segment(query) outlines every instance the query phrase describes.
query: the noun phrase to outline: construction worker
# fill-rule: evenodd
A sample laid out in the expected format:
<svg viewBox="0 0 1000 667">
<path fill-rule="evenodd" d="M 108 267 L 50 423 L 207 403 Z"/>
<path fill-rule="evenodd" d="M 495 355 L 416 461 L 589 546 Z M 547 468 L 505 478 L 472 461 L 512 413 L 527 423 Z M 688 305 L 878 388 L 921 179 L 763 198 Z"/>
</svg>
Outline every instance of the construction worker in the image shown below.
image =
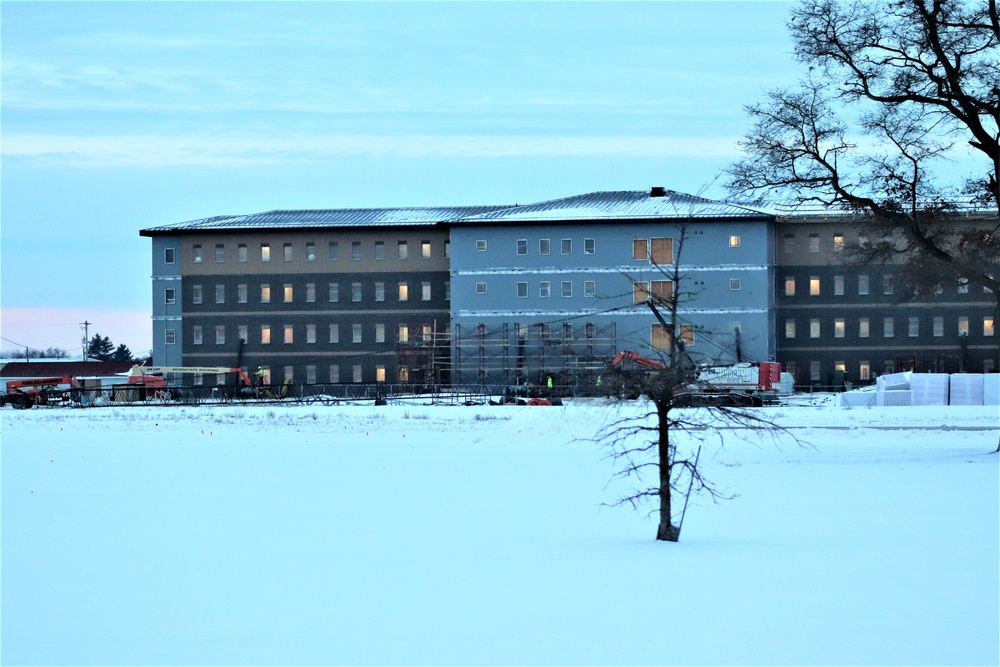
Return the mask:
<svg viewBox="0 0 1000 667">
<path fill-rule="evenodd" d="M 553 380 L 551 376 L 550 375 L 547 379 L 547 386 L 550 391 L 553 387 Z"/>
<path fill-rule="evenodd" d="M 265 373 L 263 367 L 258 367 L 254 374 L 255 384 L 259 386 L 264 383 L 264 379 Z"/>
</svg>

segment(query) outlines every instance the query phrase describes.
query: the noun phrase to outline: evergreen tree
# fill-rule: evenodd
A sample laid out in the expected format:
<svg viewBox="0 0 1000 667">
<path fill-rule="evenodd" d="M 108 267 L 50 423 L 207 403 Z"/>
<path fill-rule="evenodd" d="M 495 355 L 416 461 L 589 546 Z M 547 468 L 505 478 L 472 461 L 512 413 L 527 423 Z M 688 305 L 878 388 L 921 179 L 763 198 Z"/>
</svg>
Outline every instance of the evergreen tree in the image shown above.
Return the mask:
<svg viewBox="0 0 1000 667">
<path fill-rule="evenodd" d="M 111 357 L 112 362 L 113 361 L 129 362 L 134 360 L 131 350 L 123 343 L 118 345 Z"/>
<path fill-rule="evenodd" d="M 110 361 L 115 350 L 114 345 L 110 338 L 100 336 L 100 334 L 95 334 L 88 345 L 87 354 L 88 358 L 93 360 L 106 361 Z"/>
</svg>

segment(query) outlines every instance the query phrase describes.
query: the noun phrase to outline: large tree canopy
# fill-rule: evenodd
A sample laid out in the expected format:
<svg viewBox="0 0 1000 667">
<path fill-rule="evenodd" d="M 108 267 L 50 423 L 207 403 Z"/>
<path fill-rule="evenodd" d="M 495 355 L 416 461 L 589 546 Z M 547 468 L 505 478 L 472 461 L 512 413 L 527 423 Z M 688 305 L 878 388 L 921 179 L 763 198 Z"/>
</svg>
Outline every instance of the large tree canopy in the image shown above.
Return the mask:
<svg viewBox="0 0 1000 667">
<path fill-rule="evenodd" d="M 747 157 L 728 168 L 730 192 L 758 200 L 784 199 L 796 204 L 815 204 L 851 210 L 868 224 L 870 243 L 855 248 L 859 262 L 892 261 L 908 264 L 899 278 L 915 281 L 911 293 L 922 291 L 918 278 L 966 280 L 992 290 L 1000 300 L 1000 275 L 994 277 L 1000 256 L 1000 235 L 995 216 L 1000 215 L 1000 27 L 996 0 L 969 2 L 949 0 L 803 0 L 793 10 L 789 24 L 797 57 L 808 69 L 798 86 L 770 91 L 763 101 L 746 107 L 755 125 L 741 144 Z M 972 209 L 987 213 L 986 222 L 975 229 L 951 224 L 955 213 Z M 949 163 L 958 154 L 972 155 L 972 171 L 955 178 Z"/>
</svg>

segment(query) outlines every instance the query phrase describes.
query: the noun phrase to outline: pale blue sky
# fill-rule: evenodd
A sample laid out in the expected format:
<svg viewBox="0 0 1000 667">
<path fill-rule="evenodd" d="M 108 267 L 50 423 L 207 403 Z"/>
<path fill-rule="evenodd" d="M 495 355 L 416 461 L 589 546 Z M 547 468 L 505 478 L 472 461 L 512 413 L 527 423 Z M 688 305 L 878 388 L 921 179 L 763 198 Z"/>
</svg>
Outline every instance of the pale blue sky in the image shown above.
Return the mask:
<svg viewBox="0 0 1000 667">
<path fill-rule="evenodd" d="M 742 106 L 798 76 L 785 27 L 788 2 L 495 3 L 195 2 L 62 3 L 5 1 L 0 8 L 2 32 L 2 168 L 0 337 L 33 347 L 59 346 L 79 353 L 82 323 L 139 353 L 150 349 L 150 240 L 138 236 L 139 229 L 203 217 L 278 209 L 526 203 L 600 190 L 642 189 L 655 185 L 716 198 L 724 194 L 714 179 L 737 155 L 735 143 L 749 127 Z"/>
</svg>

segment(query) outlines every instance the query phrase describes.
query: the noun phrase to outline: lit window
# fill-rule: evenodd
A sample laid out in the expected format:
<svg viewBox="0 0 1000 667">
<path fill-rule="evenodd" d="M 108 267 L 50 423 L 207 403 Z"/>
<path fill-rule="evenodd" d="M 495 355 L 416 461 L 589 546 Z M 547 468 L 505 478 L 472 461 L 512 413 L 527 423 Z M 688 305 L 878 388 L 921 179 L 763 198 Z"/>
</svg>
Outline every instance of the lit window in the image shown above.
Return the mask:
<svg viewBox="0 0 1000 667">
<path fill-rule="evenodd" d="M 329 324 L 329 331 L 328 342 L 335 344 L 339 343 L 339 324 Z"/>
<path fill-rule="evenodd" d="M 291 243 L 283 243 L 283 261 L 288 262 L 293 261 L 293 247 Z"/>
<path fill-rule="evenodd" d="M 261 284 L 261 303 L 270 303 L 270 288 L 268 284 Z"/>
<path fill-rule="evenodd" d="M 596 285 L 595 281 L 584 281 L 584 297 L 594 297 L 596 292 Z"/>
<path fill-rule="evenodd" d="M 959 335 L 968 335 L 970 330 L 969 323 L 969 318 L 965 316 L 958 317 L 958 323 Z"/>
<path fill-rule="evenodd" d="M 731 235 L 729 238 L 729 246 L 733 248 L 740 246 L 740 236 L 736 235 Z"/>
<path fill-rule="evenodd" d="M 269 262 L 270 258 L 270 246 L 266 243 L 262 243 L 260 247 L 261 255 L 261 262 Z"/>
<path fill-rule="evenodd" d="M 528 294 L 528 282 L 517 282 L 517 298 L 527 298 Z"/>
<path fill-rule="evenodd" d="M 408 284 L 405 282 L 399 282 L 398 285 L 398 301 L 408 301 Z"/>
<path fill-rule="evenodd" d="M 293 302 L 293 286 L 290 284 L 284 284 L 283 289 L 283 300 L 285 303 L 289 303 Z"/>
<path fill-rule="evenodd" d="M 833 237 L 833 248 L 835 252 L 839 252 L 843 251 L 844 247 L 844 238 L 843 234 L 835 234 Z"/>
<path fill-rule="evenodd" d="M 400 382 L 409 382 L 409 367 L 401 366 L 397 368 L 397 380 Z"/>
<path fill-rule="evenodd" d="M 476 294 L 487 294 L 487 282 L 476 282 Z"/>
<path fill-rule="evenodd" d="M 482 239 L 475 241 L 476 247 L 476 251 L 481 252 L 485 252 L 487 249 L 487 241 Z"/>
<path fill-rule="evenodd" d="M 729 284 L 729 288 L 733 291 L 737 291 L 741 290 L 741 279 L 730 279 Z"/>
<path fill-rule="evenodd" d="M 216 244 L 215 249 L 215 261 L 218 263 L 223 263 L 225 259 L 225 248 L 224 244 Z"/>
<path fill-rule="evenodd" d="M 988 316 L 983 318 L 983 336 L 987 337 L 991 337 L 995 335 L 995 331 L 994 324 L 995 326 L 994 318 Z"/>
<path fill-rule="evenodd" d="M 572 254 L 572 239 L 561 239 L 561 255 L 568 255 Z"/>
<path fill-rule="evenodd" d="M 165 248 L 164 253 L 164 263 L 171 264 L 175 263 L 175 248 Z"/>
<path fill-rule="evenodd" d="M 572 281 L 561 281 L 561 296 L 567 298 L 572 296 Z"/>
<path fill-rule="evenodd" d="M 283 340 L 285 344 L 291 344 L 294 342 L 293 327 L 292 325 L 284 325 L 283 330 Z"/>
<path fill-rule="evenodd" d="M 844 338 L 846 330 L 845 324 L 845 320 L 841 318 L 836 318 L 834 321 L 834 338 Z"/>
<path fill-rule="evenodd" d="M 403 343 L 409 342 L 408 325 L 404 324 L 400 324 L 398 327 L 398 342 Z"/>
<path fill-rule="evenodd" d="M 170 305 L 175 304 L 176 300 L 176 294 L 175 289 L 171 288 L 167 288 L 165 291 L 165 304 Z"/>
<path fill-rule="evenodd" d="M 549 281 L 542 281 L 539 285 L 539 297 L 546 298 L 550 297 L 551 291 L 551 285 Z"/>
<path fill-rule="evenodd" d="M 431 242 L 426 240 L 421 242 L 421 259 L 430 259 L 432 252 Z"/>
<path fill-rule="evenodd" d="M 816 296 L 820 295 L 820 278 L 813 275 L 810 279 L 810 296 Z"/>
<path fill-rule="evenodd" d="M 194 325 L 192 328 L 192 345 L 203 345 L 203 330 L 202 326 L 198 325 Z"/>
<path fill-rule="evenodd" d="M 550 255 L 550 239 L 539 239 L 539 255 Z"/>
<path fill-rule="evenodd" d="M 408 245 L 406 241 L 399 241 L 397 244 L 397 258 L 400 260 L 404 260 L 408 259 Z"/>
<path fill-rule="evenodd" d="M 860 361 L 859 364 L 859 381 L 871 381 L 871 365 L 869 361 Z"/>
<path fill-rule="evenodd" d="M 386 377 L 386 370 L 384 365 L 377 365 L 376 368 L 376 382 L 384 382 Z"/>
<path fill-rule="evenodd" d="M 203 300 L 203 294 L 201 285 L 192 285 L 192 304 L 202 304 Z"/>
<path fill-rule="evenodd" d="M 238 303 L 248 303 L 248 288 L 247 284 L 239 284 L 237 289 L 238 293 Z"/>
<path fill-rule="evenodd" d="M 306 256 L 306 260 L 311 262 L 316 260 L 316 254 L 315 243 L 308 242 L 305 244 Z"/>
<path fill-rule="evenodd" d="M 526 239 L 518 239 L 516 242 L 516 251 L 517 255 L 527 255 L 528 244 Z"/>
<path fill-rule="evenodd" d="M 786 277 L 784 283 L 785 287 L 784 292 L 786 296 L 794 296 L 796 291 L 796 282 L 794 277 Z"/>
<path fill-rule="evenodd" d="M 261 325 L 261 344 L 270 344 L 271 340 L 271 331 L 269 325 Z"/>
</svg>

